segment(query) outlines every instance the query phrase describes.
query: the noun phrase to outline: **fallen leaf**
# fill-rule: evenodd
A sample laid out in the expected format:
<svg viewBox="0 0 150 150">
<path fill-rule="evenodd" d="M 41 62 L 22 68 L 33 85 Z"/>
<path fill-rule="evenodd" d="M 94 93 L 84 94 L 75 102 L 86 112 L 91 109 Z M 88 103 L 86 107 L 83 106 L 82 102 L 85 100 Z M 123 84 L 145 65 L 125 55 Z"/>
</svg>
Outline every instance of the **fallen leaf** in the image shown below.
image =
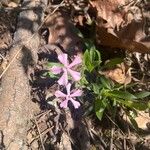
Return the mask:
<svg viewBox="0 0 150 150">
<path fill-rule="evenodd" d="M 111 28 L 115 28 L 117 24 L 118 25 L 121 24 L 121 23 L 123 20 L 124 11 L 121 11 L 117 8 L 119 8 L 119 6 L 125 5 L 125 0 L 109 0 L 105 1 L 101 0 L 93 0 L 95 1 L 91 1 L 91 5 L 95 8 L 97 9 L 97 16 L 98 18 L 102 18 L 105 22 L 106 21 L 105 27 L 106 26 Z"/>
<path fill-rule="evenodd" d="M 70 16 L 63 12 L 56 12 L 48 18 L 45 24 L 48 27 L 49 31 L 48 43 L 51 44 L 59 44 L 64 50 L 65 51 L 70 52 L 68 53 L 75 55 L 73 54 L 80 53 L 82 51 L 83 47 L 82 41 L 78 36 L 76 32 L 76 29 L 72 22 L 68 20 L 71 20 L 70 17 L 68 17 Z"/>
<path fill-rule="evenodd" d="M 132 78 L 131 76 L 131 72 L 130 70 L 132 69 L 128 68 L 129 69 L 126 68 L 124 63 L 120 63 L 122 64 L 117 65 L 117 67 L 113 69 L 108 70 L 100 72 L 98 72 L 102 75 L 104 75 L 104 76 L 109 78 L 118 83 L 127 85 L 128 84 L 130 83 Z M 125 70 L 127 69 L 127 71 Z"/>
<path fill-rule="evenodd" d="M 150 119 L 149 114 L 144 112 L 145 111 L 140 111 L 142 112 L 139 112 L 137 117 L 135 117 L 135 121 L 137 122 L 138 127 L 142 129 L 143 130 L 149 130 L 148 124 L 150 123 Z M 125 120 L 130 123 L 131 123 L 128 117 L 129 116 L 124 115 L 123 118 Z"/>
<path fill-rule="evenodd" d="M 131 2 L 123 0 L 109 0 L 105 1 L 101 0 L 94 0 L 96 1 L 91 1 L 91 4 L 93 8 L 97 10 L 96 27 L 96 38 L 98 43 L 102 45 L 109 46 L 113 48 L 119 48 L 127 50 L 134 52 L 146 53 L 150 53 L 150 41 L 149 37 L 146 33 L 146 18 L 147 13 L 144 14 L 146 16 L 143 16 L 143 12 L 140 8 L 135 5 L 131 5 Z"/>
</svg>

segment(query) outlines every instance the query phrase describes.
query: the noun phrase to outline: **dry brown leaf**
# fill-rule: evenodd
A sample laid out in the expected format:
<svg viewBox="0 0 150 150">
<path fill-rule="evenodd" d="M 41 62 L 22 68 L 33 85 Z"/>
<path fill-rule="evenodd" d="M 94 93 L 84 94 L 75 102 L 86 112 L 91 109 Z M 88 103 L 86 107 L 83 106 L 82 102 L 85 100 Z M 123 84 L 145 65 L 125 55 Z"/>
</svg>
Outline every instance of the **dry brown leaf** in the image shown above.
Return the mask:
<svg viewBox="0 0 150 150">
<path fill-rule="evenodd" d="M 139 111 L 137 118 L 136 116 L 135 120 L 137 123 L 138 127 L 142 129 L 143 130 L 147 130 L 148 131 L 149 130 L 149 126 L 148 125 L 150 122 L 150 118 L 149 113 L 144 113 L 146 112 L 142 111 L 140 113 Z M 127 122 L 131 124 L 130 120 L 127 115 L 126 117 L 126 114 L 124 114 L 123 119 L 127 121 Z"/>
<path fill-rule="evenodd" d="M 99 73 L 105 75 L 105 77 L 107 77 L 118 83 L 127 85 L 128 84 L 131 82 L 131 74 L 130 70 L 132 69 L 128 68 L 126 72 L 125 64 L 123 63 L 119 64 L 115 69 L 112 69 L 101 72 Z"/>
<path fill-rule="evenodd" d="M 63 12 L 56 12 L 55 14 L 49 17 L 45 24 L 48 27 L 49 31 L 50 35 L 49 33 L 48 43 L 52 44 L 56 44 L 56 43 L 60 45 L 65 51 L 70 52 L 68 53 L 75 55 L 73 54 L 80 53 L 82 51 L 83 47 L 83 45 L 80 38 L 78 36 L 76 32 L 75 26 L 70 21 L 70 16 Z"/>
<path fill-rule="evenodd" d="M 103 20 L 107 21 L 107 24 L 105 26 L 112 28 L 114 28 L 117 26 L 115 25 L 121 24 L 122 20 L 123 22 L 123 18 L 124 12 L 123 11 L 119 11 L 118 7 L 124 5 L 125 5 L 125 0 L 104 0 L 106 1 L 100 0 L 93 0 L 95 1 L 91 1 L 92 6 L 97 9 L 97 16 L 102 18 Z"/>
<path fill-rule="evenodd" d="M 101 0 L 94 0 L 96 1 L 91 1 L 91 5 L 97 10 L 97 16 L 96 20 L 97 24 L 96 30 L 97 36 L 96 38 L 98 43 L 103 45 L 108 46 L 115 48 L 119 48 L 131 51 L 135 51 L 143 53 L 150 53 L 150 40 L 146 34 L 146 19 L 145 19 L 147 14 L 146 13 L 144 17 L 143 15 L 143 11 L 139 8 L 137 6 L 133 5 L 130 6 L 130 3 L 124 0 L 109 0 L 105 1 Z M 122 6 L 122 10 L 118 8 Z"/>
</svg>

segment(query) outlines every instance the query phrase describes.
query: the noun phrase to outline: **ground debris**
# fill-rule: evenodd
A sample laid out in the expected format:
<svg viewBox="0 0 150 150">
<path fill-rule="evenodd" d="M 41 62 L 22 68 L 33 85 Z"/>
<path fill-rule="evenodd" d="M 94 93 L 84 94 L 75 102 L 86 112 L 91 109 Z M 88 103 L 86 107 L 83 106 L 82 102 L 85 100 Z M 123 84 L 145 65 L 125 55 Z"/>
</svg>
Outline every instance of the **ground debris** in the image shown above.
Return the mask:
<svg viewBox="0 0 150 150">
<path fill-rule="evenodd" d="M 102 45 L 118 48 L 123 49 L 129 50 L 133 52 L 135 51 L 143 53 L 150 53 L 149 34 L 148 30 L 149 26 L 148 24 L 149 16 L 148 18 L 149 11 L 143 10 L 143 8 L 148 4 L 146 4 L 141 1 L 140 0 L 138 4 L 134 1 L 130 1 L 126 2 L 125 0 L 121 1 L 120 0 L 116 1 L 112 0 L 107 1 L 95 0 L 90 2 L 92 6 L 94 7 L 92 8 L 97 10 L 96 24 L 97 28 L 97 42 Z"/>
</svg>

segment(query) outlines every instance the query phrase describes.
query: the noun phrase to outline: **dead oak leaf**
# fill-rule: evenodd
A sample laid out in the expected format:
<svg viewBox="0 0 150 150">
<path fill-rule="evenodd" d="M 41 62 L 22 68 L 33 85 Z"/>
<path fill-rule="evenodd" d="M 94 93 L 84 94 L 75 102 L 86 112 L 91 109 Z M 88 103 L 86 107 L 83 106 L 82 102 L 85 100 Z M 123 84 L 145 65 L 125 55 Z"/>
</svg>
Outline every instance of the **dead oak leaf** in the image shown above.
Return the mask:
<svg viewBox="0 0 150 150">
<path fill-rule="evenodd" d="M 118 65 L 117 66 L 115 69 L 106 70 L 106 71 L 99 72 L 100 74 L 105 76 L 105 77 L 109 78 L 114 81 L 120 84 L 122 84 L 126 85 L 130 83 L 132 78 L 131 75 L 131 68 L 128 68 L 126 72 L 125 64 L 123 63 L 122 63 Z"/>
<path fill-rule="evenodd" d="M 81 53 L 81 52 L 83 48 L 83 44 L 81 40 L 78 36 L 76 32 L 76 28 L 72 22 L 69 20 L 71 20 L 70 16 L 67 13 L 59 11 L 57 12 L 56 12 L 48 18 L 46 22 L 45 21 L 45 26 L 47 27 L 49 31 L 48 44 L 56 44 L 60 45 L 63 49 L 65 51 L 69 53 L 70 54 L 74 54 Z"/>
<path fill-rule="evenodd" d="M 123 11 L 119 11 L 119 6 L 124 5 L 125 5 L 125 1 L 123 0 L 105 0 L 107 1 L 99 0 L 95 0 L 90 2 L 93 7 L 97 9 L 97 17 L 101 18 L 107 22 L 105 25 L 106 26 L 111 28 L 115 28 L 117 26 L 115 25 L 120 25 L 123 20 L 124 11 L 123 13 Z"/>
<path fill-rule="evenodd" d="M 150 53 L 150 42 L 149 37 L 146 33 L 146 29 L 147 23 L 145 18 L 147 18 L 146 13 L 144 14 L 140 8 L 136 6 L 132 6 L 128 0 L 109 0 L 105 1 L 101 0 L 95 0 L 90 2 L 93 8 L 97 10 L 96 21 L 96 37 L 97 43 L 103 45 L 108 46 L 114 48 L 118 48 L 131 51 L 131 52 Z"/>
</svg>

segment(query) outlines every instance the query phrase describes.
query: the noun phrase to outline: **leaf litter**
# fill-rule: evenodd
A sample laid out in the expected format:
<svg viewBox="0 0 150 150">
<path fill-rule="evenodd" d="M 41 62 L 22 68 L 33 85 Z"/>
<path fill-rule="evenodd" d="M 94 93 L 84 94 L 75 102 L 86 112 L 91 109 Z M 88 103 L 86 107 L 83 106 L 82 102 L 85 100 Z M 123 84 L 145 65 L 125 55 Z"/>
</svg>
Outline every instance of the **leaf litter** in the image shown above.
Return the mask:
<svg viewBox="0 0 150 150">
<path fill-rule="evenodd" d="M 50 34 L 48 37 L 48 43 L 54 44 L 51 48 L 45 49 L 43 46 L 39 51 L 39 58 L 37 66 L 35 68 L 30 80 L 32 88 L 33 101 L 37 103 L 41 108 L 41 112 L 35 116 L 35 119 L 30 122 L 31 126 L 28 132 L 27 141 L 28 146 L 32 149 L 42 149 L 42 143 L 46 149 L 65 149 L 67 144 L 67 149 L 105 149 L 109 146 L 110 130 L 104 126 L 112 121 L 107 118 L 101 123 L 96 118 L 90 118 L 87 122 L 82 116 L 82 109 L 78 113 L 73 110 L 60 110 L 57 105 L 57 100 L 55 100 L 53 94 L 57 86 L 56 81 L 42 76 L 47 69 L 46 65 L 47 60 L 52 61 L 52 60 L 56 61 L 56 55 L 55 51 L 60 51 L 60 47 L 56 44 L 61 43 L 65 51 L 69 44 L 71 48 L 71 54 L 74 49 L 78 52 L 82 51 L 76 47 L 72 47 L 72 46 L 76 40 L 71 41 L 61 38 L 57 38 L 60 36 L 66 36 L 73 33 L 65 34 L 64 28 L 60 29 L 61 23 L 58 27 L 56 26 L 48 29 Z M 147 10 L 149 6 L 147 1 L 141 2 L 143 1 L 134 2 L 136 1 L 116 1 L 112 0 L 108 1 L 94 0 L 96 1 L 90 1 L 90 5 L 97 10 L 96 25 L 96 35 L 97 44 L 108 46 L 111 51 L 114 48 L 125 49 L 134 52 L 126 56 L 131 64 L 130 68 L 123 63 L 117 65 L 112 69 L 102 72 L 105 76 L 110 78 L 115 81 L 122 84 L 127 84 L 131 82 L 131 78 L 142 83 L 136 87 L 135 92 L 141 90 L 150 89 L 150 85 L 149 78 L 150 80 L 149 66 L 150 68 L 149 59 L 150 59 L 149 54 L 144 54 L 150 51 L 149 40 L 149 31 L 148 27 L 149 17 L 149 13 Z M 141 150 L 144 146 L 149 147 L 148 142 L 150 138 L 146 135 L 146 139 L 138 140 L 134 133 L 131 133 L 129 138 L 126 133 L 122 133 L 122 129 L 116 125 L 119 128 L 114 131 L 114 147 L 117 149 L 122 149 L 122 142 L 125 148 L 129 147 L 132 149 L 136 148 Z M 81 26 L 88 25 L 84 22 L 87 18 L 87 12 L 79 15 L 79 19 L 75 23 Z M 71 17 L 75 17 L 75 13 L 79 10 L 75 7 Z M 144 117 L 136 119 L 142 120 Z M 145 142 L 142 147 L 141 142 Z M 58 33 L 56 32 L 57 28 L 59 29 Z M 128 34 L 132 32 L 135 35 Z M 60 31 L 62 35 L 58 35 Z M 77 43 L 81 41 L 77 39 Z M 146 112 L 147 119 L 149 117 Z M 54 41 L 57 41 L 55 46 Z M 140 116 L 146 115 L 145 113 Z M 63 19 L 57 22 L 61 22 Z M 67 26 L 69 25 L 63 23 Z M 70 35 L 74 38 L 74 36 Z"/>
</svg>

